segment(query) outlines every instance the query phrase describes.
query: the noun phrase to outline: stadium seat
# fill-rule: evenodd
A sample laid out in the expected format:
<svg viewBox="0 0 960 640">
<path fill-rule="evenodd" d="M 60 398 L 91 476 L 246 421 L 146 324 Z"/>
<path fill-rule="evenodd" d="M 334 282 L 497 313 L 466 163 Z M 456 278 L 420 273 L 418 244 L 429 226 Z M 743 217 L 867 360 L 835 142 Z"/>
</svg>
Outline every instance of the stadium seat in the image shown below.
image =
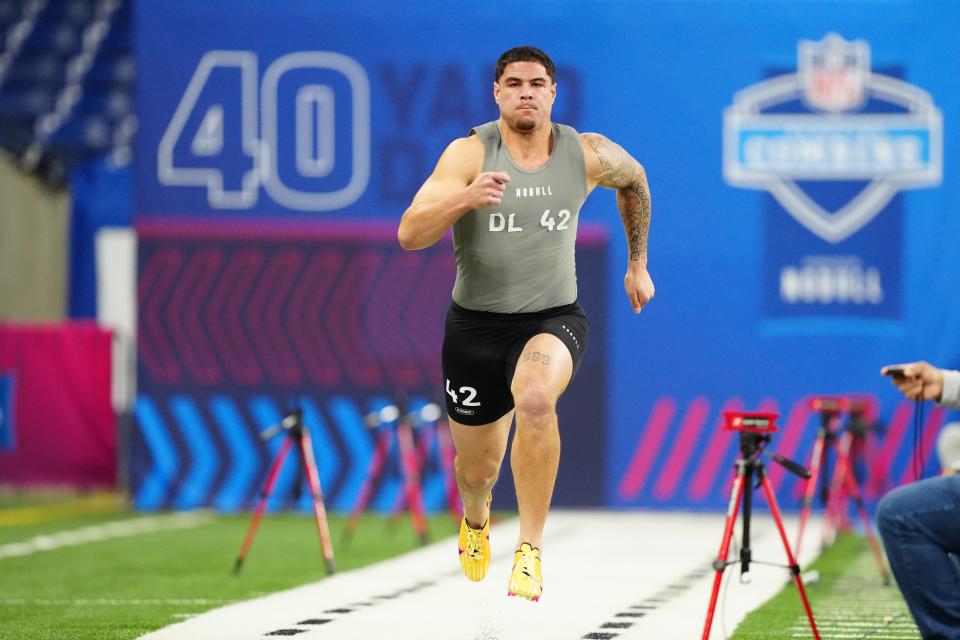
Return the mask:
<svg viewBox="0 0 960 640">
<path fill-rule="evenodd" d="M 131 0 L 123 0 L 110 15 L 103 14 L 110 5 L 99 0 L 51 0 L 38 12 L 27 12 L 24 3 L 17 0 L 0 0 L 0 53 L 9 49 L 6 61 L 8 66 L 0 71 L 0 144 L 15 152 L 37 135 L 39 122 L 55 123 L 39 131 L 41 147 L 63 154 L 69 159 L 79 159 L 109 152 L 114 140 L 125 139 L 117 130 L 134 112 L 133 94 L 135 65 L 132 51 Z M 29 23 L 20 24 L 21 35 L 26 34 L 18 46 L 7 47 L 9 29 L 35 13 L 35 23 L 28 29 Z M 109 27 L 100 42 L 89 37 L 89 28 L 105 17 L 109 17 Z M 67 90 L 80 97 L 76 104 L 70 105 L 61 99 Z M 93 58 L 89 68 L 75 64 L 91 54 Z M 77 80 L 76 69 L 82 72 L 79 85 L 69 83 Z M 43 118 L 57 111 L 59 103 L 59 118 Z M 74 78 L 67 72 L 72 69 Z"/>
<path fill-rule="evenodd" d="M 10 68 L 6 77 L 7 82 L 15 81 L 32 82 L 39 85 L 58 85 L 63 84 L 65 77 L 65 60 L 54 52 L 38 50 L 40 51 L 22 51 Z M 0 89 L 1 96 L 4 89 Z"/>
<path fill-rule="evenodd" d="M 49 4 L 44 10 L 44 19 L 54 20 L 67 21 L 76 25 L 84 25 L 92 20 L 95 15 L 95 2 L 92 0 L 59 0 Z"/>
<path fill-rule="evenodd" d="M 69 21 L 50 22 L 40 18 L 24 44 L 24 50 L 42 50 L 55 52 L 63 56 L 75 54 L 80 50 L 81 42 L 81 26 Z"/>
<path fill-rule="evenodd" d="M 5 30 L 21 17 L 21 4 L 15 0 L 0 0 L 0 28 Z"/>
<path fill-rule="evenodd" d="M 92 91 L 87 91 L 75 108 L 75 114 L 80 115 L 102 114 L 113 119 L 122 117 L 133 110 L 133 101 L 131 92 L 128 86 L 118 84 L 110 90 Z"/>
<path fill-rule="evenodd" d="M 49 88 L 21 83 L 17 85 L 6 88 L 0 96 L 0 115 L 30 120 L 50 111 L 53 107 L 54 94 Z"/>
<path fill-rule="evenodd" d="M 96 59 L 85 77 L 85 83 L 91 85 L 105 85 L 111 88 L 116 85 L 121 85 L 131 87 L 134 80 L 135 65 L 132 53 L 128 52 L 103 51 Z"/>
</svg>

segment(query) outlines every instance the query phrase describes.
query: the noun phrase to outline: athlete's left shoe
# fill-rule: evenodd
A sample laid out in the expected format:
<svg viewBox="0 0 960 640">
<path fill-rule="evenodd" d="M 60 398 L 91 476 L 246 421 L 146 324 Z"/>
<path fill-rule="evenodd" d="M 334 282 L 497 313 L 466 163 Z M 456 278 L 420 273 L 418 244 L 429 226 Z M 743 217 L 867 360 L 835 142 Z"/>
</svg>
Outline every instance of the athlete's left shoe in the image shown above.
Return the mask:
<svg viewBox="0 0 960 640">
<path fill-rule="evenodd" d="M 459 549 L 460 563 L 465 576 L 472 581 L 481 581 L 485 576 L 490 563 L 491 551 L 489 537 L 490 522 L 489 514 L 483 526 L 475 529 L 468 524 L 465 515 L 462 520 L 459 535 Z M 487 502 L 488 510 L 492 499 L 492 495 L 488 495 Z"/>
<path fill-rule="evenodd" d="M 535 602 L 539 600 L 543 589 L 542 584 L 543 582 L 541 568 L 540 549 L 532 547 L 529 543 L 523 542 L 515 553 L 514 563 L 508 586 L 508 595 L 522 597 Z"/>
</svg>

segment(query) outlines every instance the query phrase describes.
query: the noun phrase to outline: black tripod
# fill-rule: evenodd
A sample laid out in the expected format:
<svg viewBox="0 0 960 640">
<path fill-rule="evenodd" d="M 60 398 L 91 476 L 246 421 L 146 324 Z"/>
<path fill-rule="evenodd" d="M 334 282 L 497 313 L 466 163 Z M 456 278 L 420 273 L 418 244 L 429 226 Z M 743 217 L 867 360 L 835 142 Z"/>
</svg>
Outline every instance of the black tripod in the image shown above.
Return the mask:
<svg viewBox="0 0 960 640">
<path fill-rule="evenodd" d="M 742 543 L 740 551 L 741 580 L 748 574 L 752 560 L 752 551 L 750 545 L 750 527 L 753 488 L 762 487 L 769 505 L 786 553 L 790 572 L 796 584 L 815 639 L 820 638 L 800 575 L 800 569 L 789 546 L 780 513 L 764 462 L 760 458 L 764 445 L 770 441 L 770 434 L 778 429 L 774 423 L 777 414 L 725 412 L 726 429 L 740 431 L 740 445 L 741 457 L 735 461 L 735 478 L 732 489 L 722 542 L 718 556 L 712 565 L 716 573 L 704 628 L 702 640 L 708 640 L 723 574 L 728 566 L 737 562 L 727 560 L 738 509 L 742 500 L 743 510 Z M 803 477 L 810 477 L 810 472 L 799 464 L 776 454 L 772 454 L 773 460 L 791 472 Z"/>
<path fill-rule="evenodd" d="M 296 407 L 278 423 L 263 431 L 260 435 L 261 439 L 266 441 L 282 430 L 286 430 L 287 436 L 274 458 L 252 520 L 234 567 L 234 573 L 239 574 L 252 544 L 269 497 L 277 481 L 282 465 L 292 446 L 296 443 L 301 456 L 302 470 L 306 477 L 313 499 L 314 513 L 328 576 L 334 572 L 334 558 L 321 487 L 308 428 L 302 421 L 302 409 Z M 300 487 L 299 481 L 296 486 Z"/>
</svg>

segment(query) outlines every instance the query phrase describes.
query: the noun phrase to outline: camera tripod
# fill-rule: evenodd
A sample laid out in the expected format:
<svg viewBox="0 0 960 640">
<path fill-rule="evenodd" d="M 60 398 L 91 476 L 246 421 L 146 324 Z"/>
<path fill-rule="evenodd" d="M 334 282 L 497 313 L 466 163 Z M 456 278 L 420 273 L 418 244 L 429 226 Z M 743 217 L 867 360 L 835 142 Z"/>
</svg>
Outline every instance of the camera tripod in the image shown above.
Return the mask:
<svg viewBox="0 0 960 640">
<path fill-rule="evenodd" d="M 820 640 L 819 634 L 800 574 L 800 568 L 789 546 L 780 513 L 764 462 L 760 459 L 764 445 L 770 441 L 770 433 L 778 429 L 774 423 L 778 414 L 725 412 L 725 429 L 739 431 L 741 457 L 734 462 L 735 474 L 720 550 L 713 564 L 715 576 L 703 633 L 702 640 L 709 640 L 710 632 L 723 574 L 728 566 L 739 562 L 741 567 L 741 580 L 745 579 L 753 562 L 750 544 L 750 529 L 753 489 L 762 487 L 778 530 L 789 563 L 787 567 L 796 585 L 815 640 Z M 743 509 L 742 542 L 738 561 L 727 560 L 738 510 L 742 501 Z M 802 477 L 809 477 L 810 472 L 799 464 L 776 454 L 772 454 L 773 460 L 789 471 Z"/>
<path fill-rule="evenodd" d="M 425 477 L 429 470 L 430 460 L 435 447 L 436 455 L 436 463 L 442 485 L 444 500 L 448 513 L 458 527 L 463 513 L 454 471 L 455 450 L 448 422 L 443 419 L 438 405 L 432 402 L 409 414 L 414 428 L 416 459 L 424 494 L 427 490 Z M 390 515 L 389 526 L 394 527 L 408 504 L 406 493 L 402 491 L 395 500 Z"/>
<path fill-rule="evenodd" d="M 251 547 L 267 503 L 279 476 L 283 463 L 295 443 L 300 451 L 303 473 L 306 477 L 313 499 L 313 509 L 325 563 L 327 576 L 335 572 L 334 557 L 320 482 L 308 428 L 302 421 L 302 409 L 296 407 L 278 423 L 260 433 L 261 440 L 267 441 L 282 430 L 286 431 L 287 437 L 276 454 L 269 470 L 267 478 L 245 538 L 234 566 L 234 573 L 239 574 Z M 296 486 L 298 491 L 300 486 L 299 480 Z"/>
<path fill-rule="evenodd" d="M 810 462 L 811 475 L 807 482 L 803 500 L 797 539 L 795 547 L 798 554 L 801 546 L 806 522 L 809 516 L 819 480 L 821 500 L 826 505 L 824 535 L 824 547 L 828 544 L 844 526 L 848 510 L 848 498 L 853 500 L 884 584 L 889 586 L 891 579 L 864 503 L 854 467 L 863 454 L 867 435 L 871 427 L 865 417 L 867 407 L 863 401 L 855 398 L 818 397 L 811 400 L 811 408 L 818 412 L 821 418 Z M 832 449 L 836 453 L 836 461 L 831 480 L 827 482 L 828 453 Z M 849 412 L 849 420 L 845 430 L 840 423 L 840 416 L 845 412 Z"/>
<path fill-rule="evenodd" d="M 378 482 L 386 472 L 389 455 L 395 438 L 405 487 L 391 514 L 394 518 L 405 505 L 409 509 L 413 526 L 421 545 L 426 544 L 429 537 L 422 497 L 421 476 L 423 453 L 417 450 L 414 431 L 437 421 L 441 414 L 440 406 L 431 402 L 417 411 L 409 411 L 405 398 L 399 396 L 393 404 L 367 415 L 366 420 L 368 427 L 380 430 L 364 482 L 358 495 L 343 533 L 344 542 L 349 544 L 363 514 L 369 505 Z"/>
</svg>

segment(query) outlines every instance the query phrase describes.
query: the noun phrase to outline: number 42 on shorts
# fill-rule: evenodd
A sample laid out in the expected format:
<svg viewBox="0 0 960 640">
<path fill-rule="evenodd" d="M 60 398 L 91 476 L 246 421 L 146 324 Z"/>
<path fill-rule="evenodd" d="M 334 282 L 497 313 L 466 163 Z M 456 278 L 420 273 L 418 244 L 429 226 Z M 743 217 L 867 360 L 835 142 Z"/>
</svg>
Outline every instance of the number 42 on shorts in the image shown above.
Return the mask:
<svg viewBox="0 0 960 640">
<path fill-rule="evenodd" d="M 466 395 L 461 404 L 458 394 L 451 387 L 450 379 L 446 379 L 446 393 L 450 395 L 454 404 L 460 404 L 463 406 L 481 406 L 481 403 L 475 401 L 477 393 L 475 388 L 467 386 L 461 386 L 458 390 L 460 394 Z"/>
</svg>

